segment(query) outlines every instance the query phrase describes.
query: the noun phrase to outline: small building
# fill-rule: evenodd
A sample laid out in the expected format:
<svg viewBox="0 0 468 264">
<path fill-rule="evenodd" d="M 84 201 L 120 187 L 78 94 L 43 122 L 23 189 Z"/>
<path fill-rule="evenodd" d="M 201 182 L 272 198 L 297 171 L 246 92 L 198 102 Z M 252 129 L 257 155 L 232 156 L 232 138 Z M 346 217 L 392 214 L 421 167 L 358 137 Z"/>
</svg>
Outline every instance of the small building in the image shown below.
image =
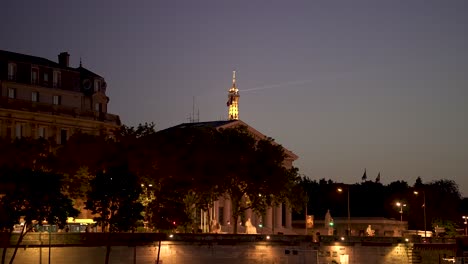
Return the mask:
<svg viewBox="0 0 468 264">
<path fill-rule="evenodd" d="M 308 228 L 307 234 L 315 235 L 318 233 L 321 235 L 329 235 L 344 236 L 348 235 L 347 229 L 351 229 L 350 236 L 367 236 L 390 237 L 401 237 L 408 233 L 408 222 L 393 219 L 389 219 L 382 217 L 353 217 L 349 219 L 346 217 L 333 217 L 332 225 L 328 224 L 325 220 L 315 220 L 312 228 Z M 294 220 L 294 229 L 297 234 L 305 234 L 305 229 L 304 220 Z"/>
</svg>

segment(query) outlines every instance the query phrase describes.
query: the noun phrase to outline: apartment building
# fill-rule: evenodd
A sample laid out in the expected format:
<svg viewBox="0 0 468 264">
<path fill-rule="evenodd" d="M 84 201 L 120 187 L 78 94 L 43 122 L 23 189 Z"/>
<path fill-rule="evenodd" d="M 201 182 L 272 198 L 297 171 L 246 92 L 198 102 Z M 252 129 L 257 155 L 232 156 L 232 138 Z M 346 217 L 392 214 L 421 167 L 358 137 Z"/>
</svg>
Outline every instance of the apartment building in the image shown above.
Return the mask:
<svg viewBox="0 0 468 264">
<path fill-rule="evenodd" d="M 35 56 L 0 50 L 0 137 L 14 138 L 27 137 L 37 138 L 41 137 L 54 139 L 59 144 L 63 144 L 74 133 L 78 131 L 93 134 L 112 134 L 112 131 L 121 125 L 119 116 L 107 112 L 109 99 L 106 95 L 107 84 L 103 77 L 81 66 L 74 68 L 69 66 L 70 56 L 67 52 L 63 52 L 58 55 L 58 63 L 47 59 Z"/>
</svg>

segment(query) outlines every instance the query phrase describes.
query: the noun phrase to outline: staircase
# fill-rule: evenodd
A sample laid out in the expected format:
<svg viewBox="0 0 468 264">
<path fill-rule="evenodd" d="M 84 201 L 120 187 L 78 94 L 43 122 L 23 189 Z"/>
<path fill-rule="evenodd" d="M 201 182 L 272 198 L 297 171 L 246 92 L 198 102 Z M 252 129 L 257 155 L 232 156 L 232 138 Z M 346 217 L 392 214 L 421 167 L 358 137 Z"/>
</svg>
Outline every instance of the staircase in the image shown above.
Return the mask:
<svg viewBox="0 0 468 264">
<path fill-rule="evenodd" d="M 413 264 L 422 263 L 422 258 L 420 252 L 421 251 L 415 251 L 413 247 L 408 247 L 407 251 L 408 261 L 409 264 Z"/>
</svg>

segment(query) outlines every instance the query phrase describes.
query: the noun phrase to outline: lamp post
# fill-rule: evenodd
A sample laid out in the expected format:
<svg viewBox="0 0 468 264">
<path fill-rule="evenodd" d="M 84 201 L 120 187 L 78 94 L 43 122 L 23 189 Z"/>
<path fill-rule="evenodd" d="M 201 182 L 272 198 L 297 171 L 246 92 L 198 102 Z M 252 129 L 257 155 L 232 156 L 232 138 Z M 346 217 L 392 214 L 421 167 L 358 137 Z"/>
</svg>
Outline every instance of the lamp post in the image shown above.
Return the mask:
<svg viewBox="0 0 468 264">
<path fill-rule="evenodd" d="M 351 235 L 350 220 L 350 193 L 349 186 L 347 186 L 347 211 L 348 215 L 347 228 L 347 235 L 349 236 Z M 338 188 L 338 192 L 343 192 L 343 190 L 342 188 Z"/>
<path fill-rule="evenodd" d="M 400 220 L 402 223 L 403 208 L 403 207 L 407 207 L 405 206 L 407 205 L 402 203 L 398 202 L 396 204 L 399 208 L 400 206 L 400 210 L 399 212 L 401 216 Z"/>
<path fill-rule="evenodd" d="M 467 232 L 468 216 L 462 216 L 463 220 L 464 218 L 465 232 L 465 236 L 467 236 L 468 235 Z"/>
<path fill-rule="evenodd" d="M 427 235 L 426 220 L 426 199 L 425 192 L 423 189 L 423 206 L 424 222 L 424 236 L 426 239 Z M 419 194 L 418 191 L 414 191 L 414 194 L 417 195 Z M 466 220 L 465 221 L 466 223 Z"/>
</svg>

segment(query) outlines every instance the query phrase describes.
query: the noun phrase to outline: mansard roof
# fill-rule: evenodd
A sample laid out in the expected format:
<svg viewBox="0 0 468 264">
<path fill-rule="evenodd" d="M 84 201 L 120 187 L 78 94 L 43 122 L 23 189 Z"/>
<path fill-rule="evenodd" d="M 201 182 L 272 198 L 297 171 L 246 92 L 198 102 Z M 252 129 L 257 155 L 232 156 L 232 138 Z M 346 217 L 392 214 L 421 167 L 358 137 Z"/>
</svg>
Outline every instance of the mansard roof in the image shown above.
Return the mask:
<svg viewBox="0 0 468 264">
<path fill-rule="evenodd" d="M 69 69 L 69 67 L 64 67 L 59 64 L 56 62 L 43 58 L 35 56 L 18 53 L 2 50 L 0 50 L 0 59 L 4 59 L 12 61 L 19 62 L 34 64 L 39 65 L 56 68 L 62 68 Z"/>
<path fill-rule="evenodd" d="M 64 69 L 78 72 L 82 75 L 93 77 L 103 78 L 103 77 L 85 68 L 80 65 L 80 66 L 76 68 L 63 66 L 56 62 L 41 57 L 35 56 L 19 53 L 8 51 L 0 50 L 0 61 L 3 60 L 23 63 L 32 64 L 40 66 L 44 66 L 54 68 Z"/>
</svg>

